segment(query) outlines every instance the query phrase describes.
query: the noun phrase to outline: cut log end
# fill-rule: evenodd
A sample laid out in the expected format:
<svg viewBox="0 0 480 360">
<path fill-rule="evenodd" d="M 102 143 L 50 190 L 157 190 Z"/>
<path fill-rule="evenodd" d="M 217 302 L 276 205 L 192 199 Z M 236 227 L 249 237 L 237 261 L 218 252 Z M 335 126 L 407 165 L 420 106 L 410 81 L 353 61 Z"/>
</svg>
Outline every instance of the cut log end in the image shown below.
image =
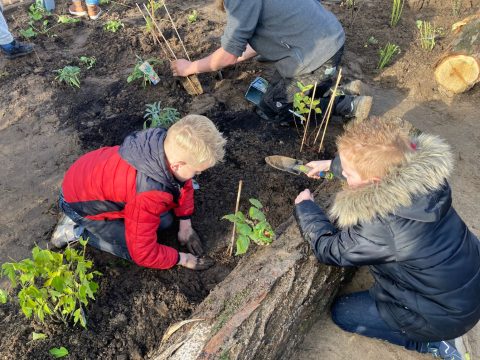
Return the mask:
<svg viewBox="0 0 480 360">
<path fill-rule="evenodd" d="M 479 63 L 473 56 L 459 55 L 451 55 L 442 60 L 437 66 L 435 70 L 435 78 L 438 84 L 447 90 L 456 94 L 466 91 L 475 85 L 480 79 L 480 68 Z"/>
</svg>

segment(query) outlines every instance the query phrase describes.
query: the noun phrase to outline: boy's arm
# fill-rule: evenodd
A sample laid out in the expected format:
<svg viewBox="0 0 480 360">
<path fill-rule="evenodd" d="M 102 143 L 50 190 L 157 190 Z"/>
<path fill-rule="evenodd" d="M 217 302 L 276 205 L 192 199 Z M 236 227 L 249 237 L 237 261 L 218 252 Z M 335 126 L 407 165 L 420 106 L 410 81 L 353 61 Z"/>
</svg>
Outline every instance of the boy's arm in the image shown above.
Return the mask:
<svg viewBox="0 0 480 360">
<path fill-rule="evenodd" d="M 320 262 L 332 265 L 343 266 L 371 265 L 391 262 L 395 260 L 395 255 L 391 248 L 384 242 L 374 241 L 356 232 L 354 226 L 343 231 L 340 231 L 333 226 L 321 208 L 310 200 L 305 200 L 296 205 L 295 216 L 303 237 L 309 242 L 315 255 Z M 379 233 L 375 233 L 374 239 L 382 238 Z M 388 233 L 384 233 L 385 240 Z"/>
<path fill-rule="evenodd" d="M 181 220 L 190 219 L 194 212 L 194 194 L 193 183 L 191 179 L 186 181 L 183 187 L 182 187 L 178 201 L 178 207 L 174 209 L 175 216 Z"/>
</svg>

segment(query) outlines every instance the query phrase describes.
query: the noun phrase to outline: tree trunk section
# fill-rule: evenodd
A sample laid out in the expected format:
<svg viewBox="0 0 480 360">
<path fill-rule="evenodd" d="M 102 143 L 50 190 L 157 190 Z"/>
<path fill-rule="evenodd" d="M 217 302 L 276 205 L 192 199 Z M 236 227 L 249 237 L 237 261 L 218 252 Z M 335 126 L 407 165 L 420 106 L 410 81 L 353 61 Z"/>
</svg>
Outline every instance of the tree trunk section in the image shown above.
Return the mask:
<svg viewBox="0 0 480 360">
<path fill-rule="evenodd" d="M 476 83 L 480 81 L 480 14 L 476 14 L 457 23 L 452 26 L 455 37 L 449 46 L 448 49 L 436 66 L 434 74 L 437 82 L 442 88 L 454 94 L 462 93 L 473 87 Z"/>
<path fill-rule="evenodd" d="M 298 344 L 302 342 L 305 334 L 330 304 L 340 284 L 351 272 L 342 268 L 323 265 L 318 263 L 307 242 L 303 240 L 293 216 L 276 231 L 281 233 L 270 246 L 260 248 L 243 258 L 225 280 L 214 289 L 210 294 L 198 307 L 191 318 L 203 320 L 188 323 L 175 332 L 168 341 L 163 341 L 153 358 L 157 360 L 222 359 L 288 359 Z M 318 202 L 324 205 L 330 197 L 323 192 L 325 199 Z M 325 186 L 332 187 L 331 183 Z"/>
</svg>

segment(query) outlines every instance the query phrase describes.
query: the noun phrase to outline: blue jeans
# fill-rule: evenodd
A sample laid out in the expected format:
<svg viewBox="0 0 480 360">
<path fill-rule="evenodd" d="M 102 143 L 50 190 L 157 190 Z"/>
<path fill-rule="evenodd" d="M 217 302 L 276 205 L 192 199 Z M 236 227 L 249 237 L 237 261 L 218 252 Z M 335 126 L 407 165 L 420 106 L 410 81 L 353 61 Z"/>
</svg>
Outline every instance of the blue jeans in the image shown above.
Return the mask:
<svg viewBox="0 0 480 360">
<path fill-rule="evenodd" d="M 391 343 L 402 346 L 409 350 L 415 350 L 422 353 L 428 352 L 428 343 L 416 341 L 409 339 L 398 329 L 392 329 L 382 318 L 378 311 L 374 300 L 367 290 L 350 294 L 337 298 L 332 306 L 332 320 L 341 328 L 346 331 L 359 334 L 365 336 L 385 340 Z"/>
<path fill-rule="evenodd" d="M 84 239 L 88 239 L 88 244 L 98 249 L 127 260 L 132 261 L 127 247 L 125 235 L 125 227 L 123 219 L 109 220 L 90 220 L 83 217 L 73 210 L 70 206 L 64 199 L 63 194 L 61 194 L 59 200 L 59 207 L 67 216 L 79 226 L 83 227 L 84 231 L 81 235 Z M 173 214 L 169 211 L 160 215 L 160 225 L 159 229 L 163 230 L 169 227 L 173 224 Z"/>
</svg>

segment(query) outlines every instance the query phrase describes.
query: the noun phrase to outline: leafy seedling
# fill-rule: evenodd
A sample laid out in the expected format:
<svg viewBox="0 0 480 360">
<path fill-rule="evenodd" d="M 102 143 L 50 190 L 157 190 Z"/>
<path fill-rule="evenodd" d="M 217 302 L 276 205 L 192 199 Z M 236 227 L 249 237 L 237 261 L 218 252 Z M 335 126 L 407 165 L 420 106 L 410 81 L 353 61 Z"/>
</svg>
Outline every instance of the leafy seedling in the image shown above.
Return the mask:
<svg viewBox="0 0 480 360">
<path fill-rule="evenodd" d="M 43 340 L 47 338 L 47 335 L 46 334 L 33 332 L 32 335 L 32 340 L 34 341 L 39 340 Z"/>
<path fill-rule="evenodd" d="M 30 28 L 20 30 L 19 32 L 21 36 L 22 36 L 26 39 L 28 39 L 33 38 L 37 36 L 37 32 L 32 28 L 34 27 L 28 27 Z"/>
<path fill-rule="evenodd" d="M 177 109 L 168 107 L 164 108 L 161 108 L 161 101 L 151 104 L 147 104 L 145 113 L 144 117 L 145 119 L 143 126 L 144 129 L 150 128 L 154 128 L 159 127 L 168 128 L 180 119 L 180 115 Z"/>
<path fill-rule="evenodd" d="M 430 51 L 434 48 L 436 44 L 436 40 L 437 30 L 434 25 L 427 21 L 417 20 L 416 25 L 419 31 L 420 40 L 420 44 L 423 49 Z"/>
<path fill-rule="evenodd" d="M 36 3 L 32 4 L 31 4 L 29 8 L 28 15 L 32 21 L 38 21 L 42 19 L 46 13 L 45 9 L 40 5 Z"/>
<path fill-rule="evenodd" d="M 94 67 L 96 63 L 96 59 L 94 56 L 90 57 L 86 56 L 81 56 L 79 59 L 80 64 L 84 65 L 87 68 L 85 69 L 90 69 Z"/>
<path fill-rule="evenodd" d="M 151 81 L 149 77 L 145 73 L 140 70 L 140 66 L 144 63 L 144 60 L 138 56 L 136 56 L 137 58 L 134 68 L 131 73 L 127 78 L 127 83 L 130 83 L 137 80 L 141 79 L 142 81 L 142 87 L 144 88 L 148 85 L 146 84 L 151 84 Z M 158 65 L 162 64 L 162 61 L 154 58 L 151 58 L 146 60 L 152 67 L 153 68 Z"/>
<path fill-rule="evenodd" d="M 0 304 L 5 304 L 7 302 L 8 298 L 8 294 L 5 290 L 1 289 L 0 290 Z"/>
<path fill-rule="evenodd" d="M 252 240 L 254 242 L 258 245 L 269 245 L 275 238 L 275 234 L 265 215 L 262 211 L 263 205 L 256 199 L 252 198 L 248 200 L 252 206 L 251 206 L 247 215 L 246 215 L 239 211 L 234 214 L 229 214 L 222 217 L 222 219 L 235 223 L 236 243 L 236 255 L 240 255 L 246 253 Z"/>
<path fill-rule="evenodd" d="M 309 85 L 304 85 L 300 82 L 297 82 L 297 86 L 300 91 L 294 94 L 293 103 L 293 108 L 294 114 L 300 118 L 302 122 L 306 121 L 305 115 L 310 112 L 310 105 L 312 110 L 316 114 L 320 114 L 321 112 L 320 104 L 320 100 L 313 99 L 313 103 L 311 97 L 307 95 L 313 88 L 315 86 L 311 84 Z"/>
<path fill-rule="evenodd" d="M 48 319 L 66 324 L 73 320 L 74 325 L 78 323 L 86 329 L 86 319 L 84 311 L 91 300 L 95 299 L 95 295 L 98 289 L 98 285 L 93 279 L 102 273 L 92 270 L 93 262 L 85 259 L 85 251 L 87 240 L 79 239 L 82 248 L 78 251 L 70 247 L 66 248 L 62 254 L 46 249 L 42 249 L 36 246 L 32 249 L 32 257 L 15 263 L 4 263 L 1 268 L 1 275 L 8 278 L 13 288 L 21 287 L 17 297 L 22 312 L 28 318 L 33 317 L 43 324 Z"/>
<path fill-rule="evenodd" d="M 115 33 L 125 26 L 124 25 L 120 20 L 108 20 L 104 25 L 104 30 L 108 32 L 111 32 Z"/>
<path fill-rule="evenodd" d="M 58 75 L 54 78 L 60 83 L 65 83 L 72 87 L 75 87 L 80 88 L 80 82 L 79 78 L 80 72 L 80 68 L 76 66 L 66 66 L 62 69 L 54 70 Z"/>
<path fill-rule="evenodd" d="M 401 17 L 403 10 L 404 4 L 404 0 L 393 0 L 390 24 L 391 27 L 395 27 L 398 23 Z"/>
<path fill-rule="evenodd" d="M 64 347 L 59 347 L 61 348 L 53 348 L 49 350 L 49 353 L 56 358 L 60 358 L 64 357 L 69 354 L 68 350 Z"/>
<path fill-rule="evenodd" d="M 389 42 L 388 42 L 382 50 L 381 48 L 379 52 L 380 58 L 377 67 L 380 70 L 387 66 L 391 61 L 394 55 L 398 53 L 400 53 L 400 48 L 396 45 Z"/>
<path fill-rule="evenodd" d="M 196 22 L 198 18 L 198 14 L 197 10 L 192 10 L 192 11 L 188 16 L 187 18 L 189 23 L 194 23 Z"/>
<path fill-rule="evenodd" d="M 61 24 L 71 24 L 80 22 L 80 19 L 78 18 L 73 17 L 66 15 L 59 15 L 58 18 L 57 22 Z"/>
</svg>

